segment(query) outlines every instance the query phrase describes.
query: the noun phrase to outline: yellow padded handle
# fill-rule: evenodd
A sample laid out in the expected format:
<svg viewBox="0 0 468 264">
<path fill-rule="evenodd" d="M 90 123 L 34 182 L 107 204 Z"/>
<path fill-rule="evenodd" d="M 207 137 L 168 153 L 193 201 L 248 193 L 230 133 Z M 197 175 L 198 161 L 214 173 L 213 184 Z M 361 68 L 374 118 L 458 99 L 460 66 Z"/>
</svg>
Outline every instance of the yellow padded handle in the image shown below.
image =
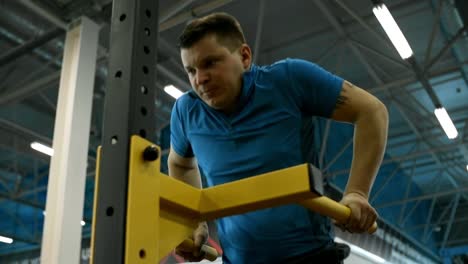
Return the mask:
<svg viewBox="0 0 468 264">
<path fill-rule="evenodd" d="M 320 197 L 307 199 L 300 202 L 301 205 L 318 213 L 332 218 L 336 220 L 340 223 L 346 223 L 351 214 L 351 210 L 350 208 L 335 201 L 325 196 Z M 375 232 L 378 227 L 375 221 L 372 226 L 369 228 L 368 233 L 371 234 Z"/>
</svg>

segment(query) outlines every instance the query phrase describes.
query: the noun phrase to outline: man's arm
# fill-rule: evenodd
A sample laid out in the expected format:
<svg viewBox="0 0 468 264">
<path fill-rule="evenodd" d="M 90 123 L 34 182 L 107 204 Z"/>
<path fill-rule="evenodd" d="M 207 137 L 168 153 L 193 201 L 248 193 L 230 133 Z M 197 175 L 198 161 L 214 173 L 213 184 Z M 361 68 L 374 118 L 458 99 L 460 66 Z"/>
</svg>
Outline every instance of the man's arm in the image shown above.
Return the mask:
<svg viewBox="0 0 468 264">
<path fill-rule="evenodd" d="M 169 176 L 173 177 L 178 180 L 182 181 L 197 188 L 201 188 L 201 178 L 196 159 L 194 157 L 190 158 L 186 158 L 179 155 L 171 147 L 168 157 L 168 162 Z"/>
<path fill-rule="evenodd" d="M 388 113 L 384 104 L 374 96 L 360 88 L 344 80 L 343 87 L 336 106 L 331 118 L 338 121 L 352 123 L 355 125 L 354 138 L 354 148 L 350 174 L 343 198 L 341 202 L 351 208 L 352 214 L 350 221 L 344 226 L 352 232 L 363 232 L 367 230 L 375 220 L 377 215 L 374 209 L 369 205 L 368 200 L 371 188 L 381 163 L 384 154 L 387 139 L 388 123 Z"/>
<path fill-rule="evenodd" d="M 168 162 L 169 176 L 173 177 L 178 180 L 182 181 L 197 188 L 202 188 L 200 173 L 198 167 L 197 161 L 194 157 L 190 158 L 186 158 L 179 155 L 171 148 L 168 157 Z M 204 259 L 204 255 L 200 255 L 201 246 L 207 242 L 208 236 L 208 226 L 206 222 L 200 222 L 198 226 L 194 231 L 191 238 L 194 240 L 194 247 L 192 252 L 187 252 L 183 250 L 185 249 L 178 247 L 175 252 L 186 260 L 193 261 L 200 261 Z"/>
</svg>

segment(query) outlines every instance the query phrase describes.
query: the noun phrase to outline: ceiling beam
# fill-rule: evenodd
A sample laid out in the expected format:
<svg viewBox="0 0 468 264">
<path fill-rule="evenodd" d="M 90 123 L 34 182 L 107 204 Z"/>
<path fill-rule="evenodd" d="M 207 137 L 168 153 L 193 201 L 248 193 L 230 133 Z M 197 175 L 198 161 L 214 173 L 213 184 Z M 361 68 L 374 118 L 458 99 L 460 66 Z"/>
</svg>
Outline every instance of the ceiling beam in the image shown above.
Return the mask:
<svg viewBox="0 0 468 264">
<path fill-rule="evenodd" d="M 52 85 L 56 85 L 60 79 L 60 75 L 61 71 L 57 70 L 56 72 L 47 75 L 41 78 L 19 88 L 5 94 L 0 95 L 0 107 L 8 104 L 13 104 L 21 101 L 45 89 L 50 87 Z"/>
<path fill-rule="evenodd" d="M 194 2 L 194 0 L 180 0 L 175 4 L 162 12 L 163 13 L 158 16 L 159 22 L 160 24 L 166 21 L 181 11 Z"/>
<path fill-rule="evenodd" d="M 16 60 L 20 57 L 31 52 L 36 48 L 43 45 L 48 42 L 64 34 L 63 29 L 59 28 L 55 28 L 45 33 L 40 36 L 33 39 L 23 44 L 18 47 L 11 50 L 0 56 L 0 68 L 11 62 Z"/>
<path fill-rule="evenodd" d="M 437 201 L 437 197 L 433 197 L 435 198 L 432 198 L 430 210 L 428 214 L 426 222 L 423 226 L 424 227 L 421 239 L 424 240 L 428 233 L 428 232 L 432 230 L 433 229 L 429 229 L 431 220 L 434 212 L 435 205 Z M 406 230 L 409 230 L 407 227 Z"/>
<path fill-rule="evenodd" d="M 468 192 L 468 187 L 464 186 L 466 187 L 461 187 L 454 189 L 428 194 L 421 195 L 408 198 L 404 200 L 400 200 L 400 199 L 394 201 L 381 203 L 382 204 L 377 204 L 373 207 L 377 209 L 378 209 L 387 207 L 400 205 L 404 203 L 430 199 L 436 197 L 441 197 L 450 195 L 463 194 Z"/>
<path fill-rule="evenodd" d="M 376 94 L 384 92 L 390 88 L 395 87 L 403 87 L 414 83 L 418 81 L 414 73 L 412 73 L 411 76 L 404 77 L 400 77 L 399 79 L 392 81 L 370 88 L 369 92 Z M 434 78 L 441 77 L 445 75 L 456 73 L 460 72 L 464 66 L 468 65 L 468 60 L 467 60 L 455 65 L 449 66 L 444 68 L 433 71 L 427 74 L 428 78 Z M 423 87 L 413 88 L 408 90 L 409 92 L 413 92 L 424 89 Z"/>
<path fill-rule="evenodd" d="M 349 38 L 352 43 L 353 44 L 368 52 L 369 53 L 376 55 L 381 58 L 393 64 L 394 65 L 404 69 L 404 70 L 408 70 L 409 66 L 401 61 L 387 55 L 361 42 L 350 37 L 351 38 Z"/>
<path fill-rule="evenodd" d="M 69 23 L 62 20 L 62 19 L 48 10 L 43 7 L 38 3 L 30 0 L 18 0 L 20 3 L 29 9 L 47 20 L 51 23 L 64 30 L 67 30 L 68 24 Z"/>
<path fill-rule="evenodd" d="M 209 2 L 208 2 L 192 8 L 190 10 L 183 12 L 178 15 L 172 17 L 159 25 L 159 31 L 162 32 L 168 29 L 183 23 L 190 19 L 197 17 L 221 7 L 233 1 L 231 0 L 214 0 Z"/>
<path fill-rule="evenodd" d="M 441 246 L 441 249 L 444 249 L 446 246 L 447 240 L 449 236 L 451 230 L 455 215 L 460 199 L 460 194 L 457 194 L 455 197 L 455 201 L 453 206 L 452 207 L 450 215 L 449 222 L 447 223 L 445 232 L 443 238 Z"/>
<path fill-rule="evenodd" d="M 257 64 L 258 64 L 259 55 L 261 42 L 261 38 L 263 29 L 264 17 L 266 3 L 265 0 L 259 0 L 259 10 L 257 18 L 257 25 L 256 29 L 254 46 L 253 51 L 253 58 L 252 63 Z"/>
<path fill-rule="evenodd" d="M 441 13 L 443 6 L 443 2 L 445 1 L 439 0 L 435 0 L 439 3 L 438 4 L 437 10 L 436 10 L 431 32 L 429 41 L 428 46 L 426 49 L 426 52 L 423 64 L 425 67 L 423 68 L 427 68 L 428 61 L 430 60 L 433 45 L 435 38 L 435 37 L 438 33 L 440 29 L 440 21 Z"/>
<path fill-rule="evenodd" d="M 440 225 L 443 220 L 444 219 L 446 214 L 448 213 L 449 209 L 453 208 L 454 206 L 457 202 L 458 198 L 455 198 L 451 200 L 450 203 L 445 206 L 443 211 L 441 212 L 443 213 L 438 213 L 438 218 L 436 222 L 437 225 Z M 424 243 L 428 243 L 426 242 L 431 238 L 431 234 L 432 234 L 434 230 L 433 229 L 429 229 L 426 231 L 428 231 L 422 239 Z M 459 197 L 458 194 L 455 196 Z"/>
<path fill-rule="evenodd" d="M 412 152 L 411 153 L 399 156 L 391 157 L 383 160 L 381 164 L 381 166 L 393 163 L 397 163 L 405 161 L 409 161 L 411 160 L 420 158 L 422 156 L 431 155 L 431 153 L 444 152 L 446 152 L 455 149 L 459 147 L 458 144 L 464 144 L 464 142 L 456 142 L 458 143 L 454 143 L 447 145 L 442 145 L 435 147 L 431 147 L 428 149 Z M 344 174 L 349 174 L 351 168 L 347 168 L 349 169 L 345 169 L 331 172 L 330 176 L 336 176 Z M 414 139 L 412 142 L 414 143 Z M 406 168 L 401 168 L 404 169 Z"/>
<path fill-rule="evenodd" d="M 443 55 L 463 36 L 468 29 L 468 25 L 463 26 L 465 27 L 460 28 L 457 32 L 454 37 L 452 37 L 444 47 L 439 51 L 437 55 L 436 55 L 425 65 L 424 66 L 423 73 L 426 73 L 434 64 L 438 62 Z"/>
<path fill-rule="evenodd" d="M 365 67 L 371 76 L 378 85 L 382 85 L 383 83 L 379 76 L 375 72 L 367 61 L 362 55 L 358 49 L 348 40 L 346 31 L 337 19 L 329 10 L 324 1 L 316 0 L 314 2 L 321 12 L 327 19 L 341 38 L 346 40 L 349 47 L 354 54 Z M 430 146 L 429 140 L 425 138 L 419 130 L 413 123 L 408 116 L 396 102 L 395 106 L 403 118 L 420 140 L 424 141 L 424 142 Z M 437 163 L 438 165 L 442 167 L 441 161 L 437 155 L 433 152 L 430 152 L 431 155 Z M 458 186 L 452 175 L 449 172 L 449 181 L 456 187 Z M 421 75 L 418 79 L 422 80 Z M 385 90 L 386 94 L 390 91 Z M 335 158 L 331 160 L 337 160 L 336 156 Z M 327 164 L 327 168 L 331 167 Z M 348 143 L 352 141 L 351 138 Z M 344 145 L 347 146 L 348 144 Z"/>
<path fill-rule="evenodd" d="M 433 223 L 423 224 L 411 226 L 407 226 L 406 229 L 409 230 L 414 230 L 424 228 L 427 226 L 432 227 L 436 227 L 440 224 L 441 225 L 447 224 L 449 223 L 449 219 L 445 219 L 439 223 Z M 454 223 L 459 223 L 466 222 L 468 221 L 468 217 L 466 216 L 461 216 L 463 217 L 458 217 L 453 220 Z"/>
<path fill-rule="evenodd" d="M 453 108 L 451 112 L 454 117 L 452 120 L 455 124 L 463 122 L 468 119 L 468 106 L 461 106 L 463 107 Z M 393 129 L 390 129 L 389 137 L 390 139 L 395 138 L 409 136 L 413 134 L 412 130 L 406 130 L 398 129 L 401 131 L 393 132 L 397 128 L 405 128 L 405 121 L 400 123 L 392 123 Z M 440 137 L 445 136 L 445 133 L 439 129 L 440 125 L 432 122 L 432 126 L 426 127 L 423 133 L 426 134 L 430 134 L 427 136 L 434 137 Z M 422 118 L 431 118 L 432 114 L 429 115 L 424 115 L 418 117 Z M 398 147 L 399 143 L 394 146 L 391 144 L 388 146 L 393 147 Z M 459 138 L 462 139 L 462 137 Z"/>
</svg>

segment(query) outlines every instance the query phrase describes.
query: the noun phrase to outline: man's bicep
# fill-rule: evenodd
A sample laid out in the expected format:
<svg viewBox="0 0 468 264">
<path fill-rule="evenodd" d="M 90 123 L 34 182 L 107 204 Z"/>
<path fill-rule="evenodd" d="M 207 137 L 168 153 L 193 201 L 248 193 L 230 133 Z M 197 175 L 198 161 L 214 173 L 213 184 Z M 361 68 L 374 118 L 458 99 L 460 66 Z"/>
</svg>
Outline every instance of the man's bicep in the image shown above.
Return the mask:
<svg viewBox="0 0 468 264">
<path fill-rule="evenodd" d="M 196 168 L 197 167 L 197 163 L 195 157 L 184 157 L 180 155 L 176 152 L 172 146 L 171 146 L 168 157 L 168 162 L 169 166 L 176 166 L 185 168 L 190 169 Z"/>
<path fill-rule="evenodd" d="M 344 122 L 354 123 L 358 119 L 359 115 L 367 112 L 372 111 L 383 104 L 374 96 L 361 88 L 358 87 L 347 81 L 344 81 L 342 89 L 337 99 L 336 104 L 331 117 L 334 120 Z"/>
</svg>

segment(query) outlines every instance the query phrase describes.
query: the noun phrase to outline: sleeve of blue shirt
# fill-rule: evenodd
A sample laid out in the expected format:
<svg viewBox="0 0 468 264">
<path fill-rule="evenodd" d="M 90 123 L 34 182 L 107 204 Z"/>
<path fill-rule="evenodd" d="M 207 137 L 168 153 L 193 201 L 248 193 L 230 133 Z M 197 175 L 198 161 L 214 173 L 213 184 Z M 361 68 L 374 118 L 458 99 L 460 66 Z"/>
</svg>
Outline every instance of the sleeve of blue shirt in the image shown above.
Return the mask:
<svg viewBox="0 0 468 264">
<path fill-rule="evenodd" d="M 309 115 L 321 116 L 327 118 L 331 116 L 335 107 L 337 100 L 342 89 L 343 79 L 325 70 L 316 64 L 304 60 L 296 59 L 289 59 L 288 62 L 289 74 L 292 81 L 292 94 L 296 103 L 304 114 Z"/>
<path fill-rule="evenodd" d="M 186 132 L 184 128 L 184 117 L 180 114 L 185 113 L 183 110 L 187 103 L 187 94 L 177 99 L 172 110 L 171 117 L 170 127 L 171 133 L 171 146 L 174 151 L 179 155 L 183 157 L 193 157 L 194 155 L 189 141 L 186 135 Z"/>
</svg>

